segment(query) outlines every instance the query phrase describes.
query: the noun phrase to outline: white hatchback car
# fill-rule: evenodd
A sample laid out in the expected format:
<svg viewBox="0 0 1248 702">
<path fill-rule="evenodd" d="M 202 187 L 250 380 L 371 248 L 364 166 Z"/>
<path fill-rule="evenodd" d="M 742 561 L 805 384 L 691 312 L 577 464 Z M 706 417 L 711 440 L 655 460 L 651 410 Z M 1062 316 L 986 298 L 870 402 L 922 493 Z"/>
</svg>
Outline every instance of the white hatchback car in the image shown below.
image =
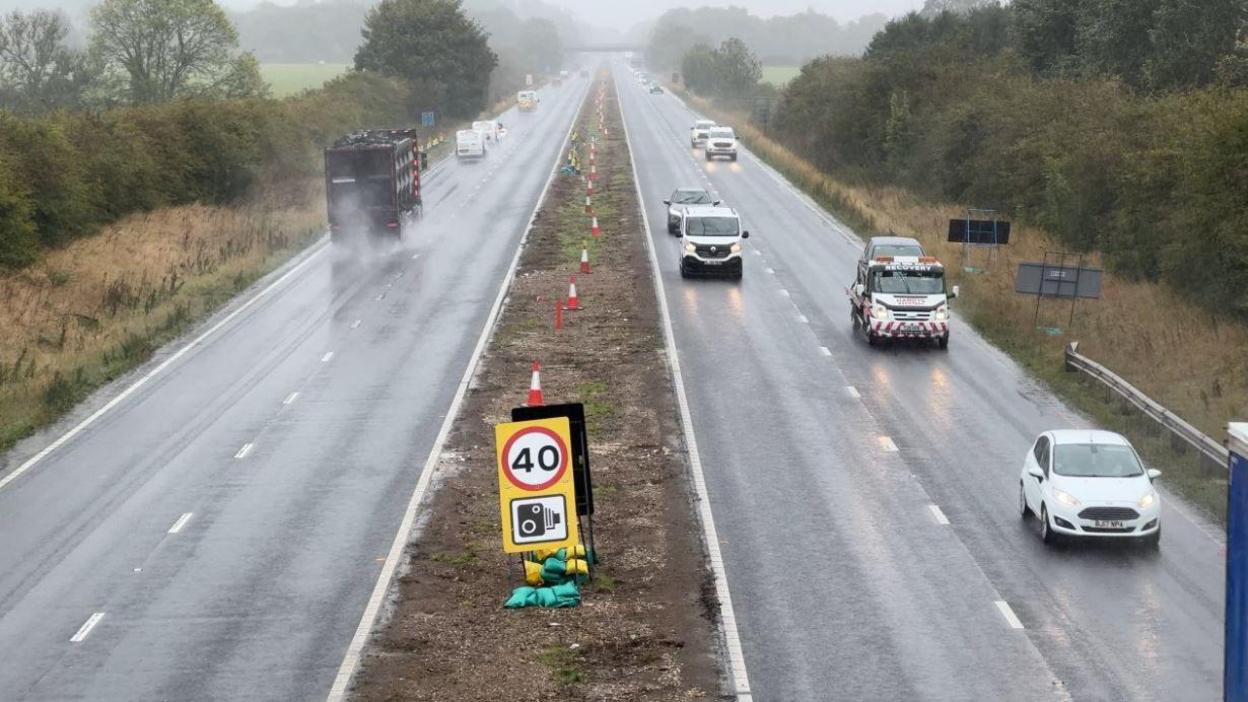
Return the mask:
<svg viewBox="0 0 1248 702">
<path fill-rule="evenodd" d="M 1097 430 L 1056 430 L 1042 433 L 1025 456 L 1019 483 L 1019 510 L 1024 520 L 1030 511 L 1040 519 L 1042 540 L 1049 544 L 1062 537 L 1136 538 L 1154 548 L 1160 546 L 1160 497 L 1151 483 L 1161 475 L 1160 471 L 1145 468 L 1128 440 L 1115 433 Z"/>
</svg>

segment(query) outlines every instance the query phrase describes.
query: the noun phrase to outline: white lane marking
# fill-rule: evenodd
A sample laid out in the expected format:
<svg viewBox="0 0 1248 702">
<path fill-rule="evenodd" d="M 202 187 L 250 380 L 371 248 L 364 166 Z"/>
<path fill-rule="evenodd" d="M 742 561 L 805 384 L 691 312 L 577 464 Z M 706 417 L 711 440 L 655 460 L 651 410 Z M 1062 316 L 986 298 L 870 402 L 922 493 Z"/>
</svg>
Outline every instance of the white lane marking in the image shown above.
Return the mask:
<svg viewBox="0 0 1248 702">
<path fill-rule="evenodd" d="M 798 313 L 798 321 L 803 324 L 809 324 L 810 322 L 808 317 L 803 314 Z"/>
<path fill-rule="evenodd" d="M 649 256 L 656 295 L 660 309 L 667 356 L 672 373 L 690 465 L 691 475 L 697 497 L 697 507 L 720 607 L 718 611 L 720 628 L 724 636 L 728 665 L 734 689 L 733 696 L 740 702 L 753 702 L 748 676 L 724 563 L 702 466 L 678 354 L 675 345 L 674 332 L 660 269 L 647 207 L 635 165 L 637 161 L 632 148 L 626 119 L 622 119 L 624 135 L 633 167 L 633 179 L 640 206 L 646 246 Z"/>
<path fill-rule="evenodd" d="M 105 612 L 94 612 L 70 639 L 70 643 L 79 643 L 85 640 L 96 626 L 105 616 Z"/>
<path fill-rule="evenodd" d="M 418 259 L 420 255 L 419 253 L 416 253 L 412 255 L 411 259 L 414 260 Z"/>
<path fill-rule="evenodd" d="M 301 393 L 297 392 L 293 392 L 283 400 L 282 404 L 288 406 L 294 403 L 298 398 Z"/>
<path fill-rule="evenodd" d="M 1000 600 L 996 600 L 995 605 L 1012 629 L 1020 630 L 1025 628 L 1023 624 L 1006 601 Z"/>
<path fill-rule="evenodd" d="M 419 478 L 363 614 L 345 654 L 327 698 L 327 702 L 342 702 L 358 667 L 373 626 L 387 598 L 389 588 L 415 525 L 417 509 L 424 498 L 437 463 L 468 388 L 472 380 L 515 275 L 519 260 L 534 225 L 536 216 L 552 184 L 580 114 L 580 107 L 569 125 L 562 144 L 556 152 L 549 176 L 530 214 L 529 221 L 514 254 L 468 364 L 457 388 Z M 584 105 L 583 96 L 580 105 Z"/>
<path fill-rule="evenodd" d="M 755 249 L 751 252 L 756 256 L 762 256 L 762 254 L 761 250 Z"/>
<path fill-rule="evenodd" d="M 765 269 L 767 274 L 773 275 L 775 274 L 775 270 L 769 267 Z"/>
<path fill-rule="evenodd" d="M 360 325 L 362 321 L 363 320 L 356 319 L 350 326 L 351 329 L 357 329 Z"/>
<path fill-rule="evenodd" d="M 853 386 L 846 386 L 846 391 L 849 396 L 855 399 L 861 399 L 861 395 L 859 391 Z"/>
<path fill-rule="evenodd" d="M 780 292 L 781 295 L 787 297 L 791 297 L 791 293 L 785 289 L 781 289 Z"/>
<path fill-rule="evenodd" d="M 4 488 L 118 405 L 153 378 L 175 363 L 193 348 L 202 343 L 269 293 L 301 270 L 327 249 L 328 236 L 324 236 L 316 246 L 321 247 L 310 250 L 306 258 L 252 297 L 207 330 L 187 344 L 71 429 L 5 476 L 0 477 L 0 489 Z"/>
<path fill-rule="evenodd" d="M 832 356 L 832 352 L 828 347 L 824 346 L 819 346 L 820 352 L 823 356 L 830 357 Z"/>
<path fill-rule="evenodd" d="M 933 504 L 929 505 L 929 509 L 938 524 L 943 525 L 949 525 L 950 523 L 947 517 L 938 505 Z"/>
<path fill-rule="evenodd" d="M 383 292 L 376 297 L 375 300 L 379 302 L 384 300 L 386 296 L 387 295 Z"/>
<path fill-rule="evenodd" d="M 168 534 L 176 534 L 180 532 L 185 525 L 189 522 L 193 515 L 194 514 L 189 512 L 181 515 L 167 531 Z"/>
<path fill-rule="evenodd" d="M 881 448 L 886 452 L 899 452 L 898 448 L 891 438 L 887 436 L 881 436 L 877 438 Z"/>
<path fill-rule="evenodd" d="M 244 459 L 252 450 L 255 444 L 248 442 L 243 445 L 236 453 L 234 457 L 236 459 Z"/>
<path fill-rule="evenodd" d="M 334 352 L 331 351 L 326 353 L 322 356 L 321 361 L 323 363 L 329 362 L 334 356 Z"/>
</svg>

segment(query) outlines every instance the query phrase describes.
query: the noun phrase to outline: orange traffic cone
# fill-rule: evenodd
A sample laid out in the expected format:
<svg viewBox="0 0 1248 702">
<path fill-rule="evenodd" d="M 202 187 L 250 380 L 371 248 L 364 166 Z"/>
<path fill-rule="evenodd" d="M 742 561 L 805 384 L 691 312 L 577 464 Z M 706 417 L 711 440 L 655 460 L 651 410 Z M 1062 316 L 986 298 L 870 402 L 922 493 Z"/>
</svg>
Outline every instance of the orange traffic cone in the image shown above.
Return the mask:
<svg viewBox="0 0 1248 702">
<path fill-rule="evenodd" d="M 601 229 L 598 222 L 596 216 L 593 216 L 591 220 L 591 235 L 596 238 L 601 235 Z"/>
<path fill-rule="evenodd" d="M 540 361 L 534 360 L 532 364 L 532 369 L 531 382 L 526 405 L 531 407 L 534 406 L 540 406 L 544 404 L 543 395 L 540 382 Z"/>
<path fill-rule="evenodd" d="M 592 196 L 593 194 L 593 182 L 587 180 L 587 196 Z"/>
<path fill-rule="evenodd" d="M 571 276 L 567 304 L 566 306 L 569 311 L 575 311 L 580 309 L 579 300 L 576 285 L 576 276 Z"/>
<path fill-rule="evenodd" d="M 586 247 L 583 245 L 580 264 L 580 274 L 590 274 L 591 272 L 588 252 Z"/>
<path fill-rule="evenodd" d="M 598 176 L 596 168 L 596 164 L 591 164 L 591 168 L 589 176 L 590 182 L 598 180 Z"/>
</svg>

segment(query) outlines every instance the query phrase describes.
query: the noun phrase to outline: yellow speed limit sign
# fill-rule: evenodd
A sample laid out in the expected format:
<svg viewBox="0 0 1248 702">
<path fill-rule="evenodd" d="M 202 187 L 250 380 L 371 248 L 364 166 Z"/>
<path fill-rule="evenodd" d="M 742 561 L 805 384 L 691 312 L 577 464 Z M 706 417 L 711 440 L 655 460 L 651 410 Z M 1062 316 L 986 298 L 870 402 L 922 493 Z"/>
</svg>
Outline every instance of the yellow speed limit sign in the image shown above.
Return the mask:
<svg viewBox="0 0 1248 702">
<path fill-rule="evenodd" d="M 496 424 L 496 452 L 498 469 L 500 510 L 504 551 L 508 553 L 526 552 L 541 548 L 556 548 L 575 545 L 579 542 L 575 506 L 570 423 L 566 417 Z"/>
</svg>

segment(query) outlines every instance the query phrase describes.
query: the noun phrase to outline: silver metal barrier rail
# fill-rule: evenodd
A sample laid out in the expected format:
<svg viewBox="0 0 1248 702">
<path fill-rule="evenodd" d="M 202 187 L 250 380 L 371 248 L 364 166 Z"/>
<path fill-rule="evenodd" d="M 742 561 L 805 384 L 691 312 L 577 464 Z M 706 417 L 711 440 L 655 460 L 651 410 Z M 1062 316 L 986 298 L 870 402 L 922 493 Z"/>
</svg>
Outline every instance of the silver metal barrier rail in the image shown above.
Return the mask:
<svg viewBox="0 0 1248 702">
<path fill-rule="evenodd" d="M 1228 465 L 1229 450 L 1216 440 L 1203 433 L 1108 369 L 1078 352 L 1078 341 L 1069 343 L 1065 351 L 1065 367 L 1068 372 L 1081 372 L 1093 378 L 1162 426 L 1173 435 L 1224 467 Z"/>
</svg>

